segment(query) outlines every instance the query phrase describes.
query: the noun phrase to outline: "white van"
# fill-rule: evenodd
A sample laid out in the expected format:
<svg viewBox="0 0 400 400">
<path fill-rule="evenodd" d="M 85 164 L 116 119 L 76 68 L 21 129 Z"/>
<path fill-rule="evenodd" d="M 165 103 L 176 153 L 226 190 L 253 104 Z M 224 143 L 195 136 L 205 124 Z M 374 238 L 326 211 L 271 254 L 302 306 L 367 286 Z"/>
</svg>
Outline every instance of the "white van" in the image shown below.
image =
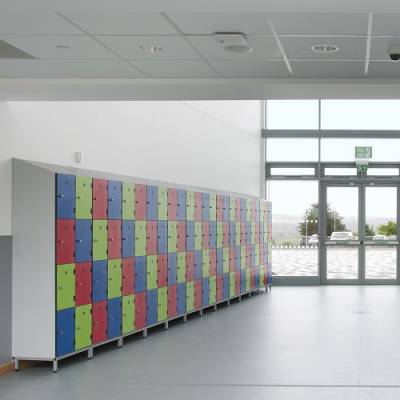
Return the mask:
<svg viewBox="0 0 400 400">
<path fill-rule="evenodd" d="M 354 239 L 354 236 L 352 232 L 349 232 L 343 231 L 341 232 L 332 232 L 330 239 L 331 240 L 340 241 L 338 240 L 348 241 Z"/>
</svg>

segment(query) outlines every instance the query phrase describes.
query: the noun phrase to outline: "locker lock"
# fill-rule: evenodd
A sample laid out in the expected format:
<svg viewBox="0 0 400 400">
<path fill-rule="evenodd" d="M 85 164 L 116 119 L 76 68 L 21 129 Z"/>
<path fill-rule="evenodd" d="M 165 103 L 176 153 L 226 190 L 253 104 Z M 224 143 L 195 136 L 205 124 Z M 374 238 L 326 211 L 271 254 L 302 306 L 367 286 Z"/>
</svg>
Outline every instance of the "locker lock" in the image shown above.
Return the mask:
<svg viewBox="0 0 400 400">
<path fill-rule="evenodd" d="M 59 194 L 58 196 L 59 198 L 63 198 L 66 196 L 63 194 Z"/>
</svg>

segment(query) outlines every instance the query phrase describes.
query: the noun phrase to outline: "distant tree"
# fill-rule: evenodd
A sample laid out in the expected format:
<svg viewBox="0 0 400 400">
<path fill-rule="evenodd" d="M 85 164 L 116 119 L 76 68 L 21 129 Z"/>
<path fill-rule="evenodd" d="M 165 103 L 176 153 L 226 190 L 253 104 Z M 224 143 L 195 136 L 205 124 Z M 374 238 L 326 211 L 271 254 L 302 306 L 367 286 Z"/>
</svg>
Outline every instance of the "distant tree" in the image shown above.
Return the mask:
<svg viewBox="0 0 400 400">
<path fill-rule="evenodd" d="M 397 225 L 396 223 L 392 221 L 389 221 L 385 224 L 380 225 L 377 229 L 378 233 L 384 235 L 388 236 L 397 234 Z"/>
<path fill-rule="evenodd" d="M 370 226 L 369 224 L 365 224 L 365 235 L 368 236 L 374 236 L 375 234 L 374 226 L 372 225 Z"/>
</svg>

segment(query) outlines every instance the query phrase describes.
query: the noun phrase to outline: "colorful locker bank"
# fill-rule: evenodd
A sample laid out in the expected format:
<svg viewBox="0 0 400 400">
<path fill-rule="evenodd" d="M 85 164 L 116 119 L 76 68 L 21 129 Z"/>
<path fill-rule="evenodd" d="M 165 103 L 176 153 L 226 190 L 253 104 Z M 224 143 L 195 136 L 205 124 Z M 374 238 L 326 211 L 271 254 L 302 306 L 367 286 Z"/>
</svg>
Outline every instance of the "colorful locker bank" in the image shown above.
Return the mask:
<svg viewBox="0 0 400 400">
<path fill-rule="evenodd" d="M 13 244 L 14 269 L 13 288 L 17 301 L 14 309 L 13 356 L 16 360 L 27 359 L 52 361 L 54 370 L 58 367 L 58 360 L 82 351 L 88 351 L 89 356 L 93 356 L 93 348 L 114 339 L 121 345 L 124 336 L 140 332 L 146 337 L 148 327 L 164 323 L 167 329 L 169 320 L 195 312 L 201 313 L 205 309 L 266 287 L 271 284 L 271 204 L 263 200 L 238 196 L 139 183 L 127 178 L 120 179 L 91 171 L 80 171 L 76 174 L 74 169 L 17 160 L 13 160 L 14 237 Z M 36 312 L 39 323 L 32 326 L 31 321 Z"/>
</svg>

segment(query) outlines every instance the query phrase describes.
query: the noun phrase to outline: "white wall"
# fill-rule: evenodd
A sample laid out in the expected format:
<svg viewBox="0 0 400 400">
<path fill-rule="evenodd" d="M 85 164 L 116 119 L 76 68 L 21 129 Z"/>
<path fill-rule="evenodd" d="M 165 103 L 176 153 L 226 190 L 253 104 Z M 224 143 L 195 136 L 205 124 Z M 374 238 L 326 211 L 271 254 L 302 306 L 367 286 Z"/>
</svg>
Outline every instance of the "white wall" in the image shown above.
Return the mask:
<svg viewBox="0 0 400 400">
<path fill-rule="evenodd" d="M 80 151 L 84 154 L 81 167 L 151 179 L 260 196 L 260 154 L 261 101 L 221 101 L 207 102 L 203 101 L 169 102 L 158 102 L 0 102 L 0 235 L 9 235 L 11 231 L 11 161 L 12 157 L 71 166 L 77 166 L 74 160 L 74 151 Z"/>
</svg>

